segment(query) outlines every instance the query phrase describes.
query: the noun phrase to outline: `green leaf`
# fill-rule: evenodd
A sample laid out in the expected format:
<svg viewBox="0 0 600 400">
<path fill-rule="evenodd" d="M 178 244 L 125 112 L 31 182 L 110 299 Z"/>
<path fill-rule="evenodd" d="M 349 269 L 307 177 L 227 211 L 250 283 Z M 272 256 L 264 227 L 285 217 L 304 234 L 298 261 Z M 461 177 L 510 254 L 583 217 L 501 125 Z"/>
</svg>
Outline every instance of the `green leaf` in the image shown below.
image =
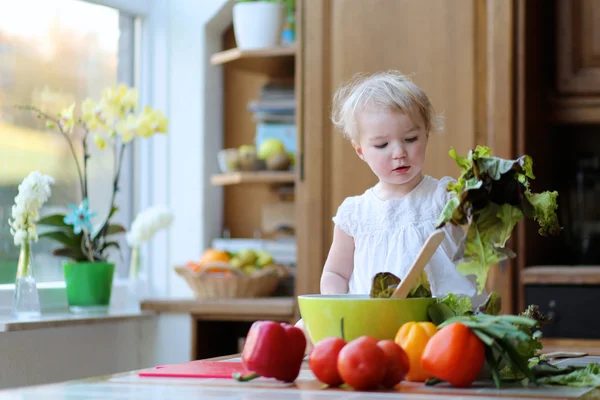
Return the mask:
<svg viewBox="0 0 600 400">
<path fill-rule="evenodd" d="M 471 315 L 473 311 L 472 308 L 472 303 L 470 298 L 466 296 L 463 296 L 452 293 L 447 293 L 444 297 L 436 299 L 438 303 L 443 304 L 449 307 L 452 311 L 454 315 L 458 316 Z"/>
<path fill-rule="evenodd" d="M 501 247 L 504 247 L 507 241 L 510 237 L 515 226 L 523 217 L 523 214 L 519 208 L 515 206 L 508 204 L 502 204 L 499 209 L 496 215 L 500 221 L 500 225 L 498 227 L 498 236 L 495 241 L 494 245 Z"/>
<path fill-rule="evenodd" d="M 112 241 L 111 242 L 107 242 L 101 247 L 101 251 L 103 252 L 107 249 L 111 247 L 115 247 L 120 250 L 120 246 L 118 242 Z"/>
<path fill-rule="evenodd" d="M 526 177 L 531 179 L 535 179 L 535 177 L 533 173 L 533 161 L 531 157 L 527 155 L 524 155 L 524 156 L 520 158 L 521 164 L 522 169 Z"/>
<path fill-rule="evenodd" d="M 428 314 L 430 318 L 432 323 L 437 326 L 456 315 L 452 309 L 446 304 L 442 303 L 434 303 L 428 307 Z"/>
<path fill-rule="evenodd" d="M 52 255 L 57 256 L 68 257 L 73 259 L 76 261 L 87 261 L 87 257 L 82 253 L 81 249 L 69 248 L 60 248 L 52 250 Z"/>
<path fill-rule="evenodd" d="M 534 218 L 538 223 L 540 225 L 539 234 L 543 236 L 554 235 L 558 235 L 562 229 L 559 224 L 556 210 L 558 207 L 557 202 L 558 192 L 554 191 L 548 191 L 540 193 L 527 193 L 526 196 L 528 200 L 534 208 L 535 213 Z"/>
<path fill-rule="evenodd" d="M 126 230 L 122 225 L 116 224 L 110 224 L 107 226 L 106 235 L 106 236 L 115 234 L 122 233 L 126 232 Z"/>
<path fill-rule="evenodd" d="M 469 159 L 465 157 L 459 156 L 454 148 L 449 149 L 449 154 L 452 159 L 454 159 L 459 168 L 464 169 L 462 170 L 471 168 L 471 163 Z"/>
<path fill-rule="evenodd" d="M 454 212 L 458 208 L 460 204 L 460 200 L 457 196 L 447 202 L 438 219 L 436 223 L 436 229 L 443 227 L 447 222 L 452 220 Z"/>
<path fill-rule="evenodd" d="M 483 289 L 486 283 L 488 273 L 491 266 L 500 262 L 507 258 L 506 254 L 496 248 L 495 244 L 499 235 L 493 228 L 497 226 L 494 218 L 497 219 L 496 215 L 483 213 L 484 217 L 479 216 L 477 220 L 468 227 L 467 238 L 465 244 L 464 257 L 465 261 L 461 262 L 457 267 L 458 271 L 465 276 L 474 275 L 477 281 L 479 294 Z"/>
<path fill-rule="evenodd" d="M 493 290 L 488 296 L 485 302 L 481 304 L 481 305 L 477 307 L 476 312 L 491 315 L 499 315 L 501 310 L 501 298 L 500 294 Z"/>
<path fill-rule="evenodd" d="M 479 169 L 480 174 L 486 174 L 495 180 L 499 180 L 504 174 L 519 166 L 519 162 L 514 160 L 507 160 L 495 157 L 485 157 L 477 160 L 477 165 Z"/>
<path fill-rule="evenodd" d="M 76 236 L 75 235 L 61 230 L 62 231 L 51 231 L 45 232 L 38 234 L 39 238 L 48 238 L 57 241 L 62 244 L 70 248 L 79 249 L 81 248 L 81 241 L 83 237 L 81 234 Z"/>
<path fill-rule="evenodd" d="M 461 169 L 460 175 L 456 182 L 448 183 L 446 190 L 454 194 L 443 207 L 435 226 L 440 228 L 449 223 L 458 226 L 468 226 L 467 233 L 452 261 L 463 261 L 457 267 L 462 274 L 476 274 L 479 292 L 483 289 L 489 269 L 492 265 L 515 256 L 511 249 L 505 247 L 517 223 L 524 218 L 536 219 L 540 226 L 539 233 L 543 235 L 557 235 L 561 231 L 556 214 L 556 192 L 546 192 L 539 194 L 532 194 L 529 190 L 529 179 L 534 179 L 533 168 L 533 161 L 530 156 L 524 155 L 516 159 L 504 159 L 492 156 L 491 148 L 484 146 L 478 146 L 465 157 L 459 155 L 451 148 L 449 154 Z"/>
<path fill-rule="evenodd" d="M 401 282 L 400 278 L 389 272 L 380 272 L 375 275 L 372 280 L 372 284 L 370 294 L 370 298 L 387 298 L 391 297 L 397 286 Z"/>
<path fill-rule="evenodd" d="M 39 225 L 47 225 L 51 226 L 62 227 L 72 229 L 72 226 L 68 225 L 64 221 L 65 214 L 54 214 L 41 218 L 38 222 Z"/>
</svg>

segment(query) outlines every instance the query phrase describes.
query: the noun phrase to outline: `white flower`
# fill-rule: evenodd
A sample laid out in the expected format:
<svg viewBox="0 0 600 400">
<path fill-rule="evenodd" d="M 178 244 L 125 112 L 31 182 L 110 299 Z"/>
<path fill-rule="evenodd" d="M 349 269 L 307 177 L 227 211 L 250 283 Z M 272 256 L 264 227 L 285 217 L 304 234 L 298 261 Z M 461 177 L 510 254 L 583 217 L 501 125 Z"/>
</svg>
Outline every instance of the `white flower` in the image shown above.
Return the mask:
<svg viewBox="0 0 600 400">
<path fill-rule="evenodd" d="M 43 204 L 48 200 L 51 195 L 50 185 L 54 183 L 54 178 L 42 174 L 38 171 L 34 171 L 27 176 L 18 187 L 18 194 L 15 198 L 15 203 L 12 208 L 12 220 L 9 219 L 10 230 L 14 238 L 14 244 L 18 246 L 23 244 L 29 240 L 37 241 L 38 237 L 35 224 L 40 218 L 39 212 Z"/>
<path fill-rule="evenodd" d="M 154 206 L 139 213 L 135 220 L 133 222 L 130 231 L 127 233 L 126 238 L 129 245 L 133 247 L 138 247 L 143 243 L 151 239 L 159 230 L 166 229 L 170 226 L 173 220 L 173 213 L 168 209 L 161 206 Z"/>
</svg>

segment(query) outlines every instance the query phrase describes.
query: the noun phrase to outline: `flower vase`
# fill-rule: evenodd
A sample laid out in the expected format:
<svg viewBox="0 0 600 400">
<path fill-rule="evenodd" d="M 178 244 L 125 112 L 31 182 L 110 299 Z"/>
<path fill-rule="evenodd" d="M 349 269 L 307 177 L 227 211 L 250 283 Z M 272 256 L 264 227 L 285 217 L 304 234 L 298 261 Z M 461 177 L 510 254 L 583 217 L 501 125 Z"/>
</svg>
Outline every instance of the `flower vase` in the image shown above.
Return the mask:
<svg viewBox="0 0 600 400">
<path fill-rule="evenodd" d="M 146 288 L 146 279 L 142 279 L 139 274 L 140 262 L 140 257 L 139 248 L 133 247 L 131 251 L 131 257 L 129 270 L 127 304 L 127 308 L 139 309 L 141 299 L 147 295 Z"/>
<path fill-rule="evenodd" d="M 16 276 L 12 307 L 12 314 L 19 319 L 31 319 L 38 318 L 41 314 L 40 301 L 33 269 L 33 265 L 31 251 L 31 243 L 27 241 L 21 245 L 17 271 Z"/>
</svg>

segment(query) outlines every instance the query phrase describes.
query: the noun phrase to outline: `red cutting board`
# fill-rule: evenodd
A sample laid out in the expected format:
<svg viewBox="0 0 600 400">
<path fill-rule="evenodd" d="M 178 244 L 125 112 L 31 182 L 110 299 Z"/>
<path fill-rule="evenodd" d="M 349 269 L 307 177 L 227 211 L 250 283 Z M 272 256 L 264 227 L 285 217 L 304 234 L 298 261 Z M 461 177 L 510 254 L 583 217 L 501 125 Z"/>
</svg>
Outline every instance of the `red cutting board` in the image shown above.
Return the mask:
<svg viewBox="0 0 600 400">
<path fill-rule="evenodd" d="M 252 373 L 244 367 L 242 362 L 226 361 L 205 361 L 199 360 L 184 363 L 159 366 L 152 370 L 141 371 L 138 375 L 141 377 L 168 377 L 191 378 L 232 378 L 232 374 L 238 372 L 245 374 Z"/>
</svg>

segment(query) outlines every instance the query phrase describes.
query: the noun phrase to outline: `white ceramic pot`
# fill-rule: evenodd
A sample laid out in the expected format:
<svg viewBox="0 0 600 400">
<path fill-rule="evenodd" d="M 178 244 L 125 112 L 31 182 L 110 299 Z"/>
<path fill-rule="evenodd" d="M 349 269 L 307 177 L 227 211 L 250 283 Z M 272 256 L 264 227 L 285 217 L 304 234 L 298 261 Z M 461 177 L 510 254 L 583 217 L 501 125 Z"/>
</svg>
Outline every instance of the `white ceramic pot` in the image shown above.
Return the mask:
<svg viewBox="0 0 600 400">
<path fill-rule="evenodd" d="M 233 23 L 235 38 L 237 43 L 237 47 L 245 50 L 267 48 L 276 46 L 280 44 L 285 15 L 285 4 L 278 2 L 254 1 L 248 2 L 236 3 L 233 8 Z"/>
</svg>

